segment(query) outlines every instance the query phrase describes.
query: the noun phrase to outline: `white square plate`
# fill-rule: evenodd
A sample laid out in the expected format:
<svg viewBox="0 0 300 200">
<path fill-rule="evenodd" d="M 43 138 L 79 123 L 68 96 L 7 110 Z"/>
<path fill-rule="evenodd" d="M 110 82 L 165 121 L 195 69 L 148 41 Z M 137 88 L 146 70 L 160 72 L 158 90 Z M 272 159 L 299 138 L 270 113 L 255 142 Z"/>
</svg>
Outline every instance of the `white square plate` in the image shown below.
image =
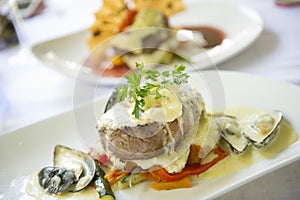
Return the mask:
<svg viewBox="0 0 300 200">
<path fill-rule="evenodd" d="M 89 144 L 93 145 L 97 139 L 96 120 L 102 114 L 107 98 L 103 98 L 91 103 L 54 117 L 15 131 L 0 136 L 0 158 L 1 162 L 0 169 L 0 192 L 5 192 L 13 179 L 19 176 L 31 174 L 37 170 L 52 163 L 53 148 L 58 144 L 64 145 L 81 150 L 86 150 L 85 144 Z M 221 107 L 238 106 L 252 107 L 260 109 L 274 109 L 281 110 L 284 114 L 285 119 L 291 124 L 298 134 L 300 133 L 300 126 L 299 122 L 300 116 L 299 110 L 300 88 L 294 85 L 246 74 L 234 72 L 228 72 L 209 71 L 201 73 L 194 73 L 191 77 L 190 84 L 201 92 L 209 110 L 214 110 Z M 149 188 L 147 183 L 142 183 L 132 188 L 116 192 L 117 199 L 187 199 L 202 199 L 215 198 L 240 186 L 248 182 L 295 161 L 300 158 L 300 143 L 299 140 L 273 158 L 261 161 L 251 166 L 222 177 L 214 179 L 199 179 L 192 188 L 169 191 L 156 191 Z M 18 194 L 17 190 L 14 194 Z"/>
</svg>

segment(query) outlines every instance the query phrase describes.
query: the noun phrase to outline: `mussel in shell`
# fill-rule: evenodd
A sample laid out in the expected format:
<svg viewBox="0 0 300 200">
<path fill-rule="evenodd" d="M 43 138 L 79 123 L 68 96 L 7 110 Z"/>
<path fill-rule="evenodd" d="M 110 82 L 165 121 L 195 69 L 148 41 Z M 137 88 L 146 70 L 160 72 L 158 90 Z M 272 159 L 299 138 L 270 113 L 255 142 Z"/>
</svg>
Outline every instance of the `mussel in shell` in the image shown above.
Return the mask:
<svg viewBox="0 0 300 200">
<path fill-rule="evenodd" d="M 38 175 L 38 180 L 41 187 L 46 191 L 51 194 L 57 194 L 62 192 L 66 190 L 74 183 L 76 179 L 74 171 L 65 169 L 66 168 L 52 167 L 45 167 L 40 171 Z"/>
<path fill-rule="evenodd" d="M 283 118 L 282 112 L 278 111 L 270 111 L 264 112 L 255 113 L 243 119 L 239 119 L 233 116 L 223 115 L 214 117 L 219 128 L 219 132 L 225 141 L 234 153 L 242 153 L 248 147 L 249 143 L 253 144 L 257 148 L 261 148 L 269 144 L 275 136 L 278 131 L 281 122 Z"/>
<path fill-rule="evenodd" d="M 224 116 L 220 116 L 215 118 L 218 126 L 219 128 L 219 132 L 225 141 L 233 152 L 238 154 L 244 152 L 249 144 L 249 142 L 245 136 L 244 138 L 240 124 L 237 118 L 233 116 L 230 116 L 226 115 Z"/>
<path fill-rule="evenodd" d="M 43 168 L 38 174 L 38 178 L 40 184 L 44 190 L 51 194 L 57 194 L 65 191 L 72 192 L 77 192 L 87 187 L 94 177 L 96 169 L 96 166 L 93 158 L 83 152 L 59 145 L 55 147 L 54 153 L 53 166 Z"/>
<path fill-rule="evenodd" d="M 283 118 L 283 116 L 282 112 L 278 111 L 270 111 L 268 112 L 264 112 L 258 113 L 251 115 L 245 122 L 244 121 L 242 126 L 244 136 L 256 147 L 259 148 L 263 147 L 270 143 L 275 136 L 278 131 L 280 125 Z"/>
</svg>

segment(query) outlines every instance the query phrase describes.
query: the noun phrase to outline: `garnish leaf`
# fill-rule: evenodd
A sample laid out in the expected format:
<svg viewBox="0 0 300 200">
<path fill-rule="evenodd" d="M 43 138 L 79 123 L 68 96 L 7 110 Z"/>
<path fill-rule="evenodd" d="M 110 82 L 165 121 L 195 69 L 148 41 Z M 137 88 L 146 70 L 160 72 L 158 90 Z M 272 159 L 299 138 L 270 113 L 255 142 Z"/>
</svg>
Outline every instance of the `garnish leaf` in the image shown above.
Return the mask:
<svg viewBox="0 0 300 200">
<path fill-rule="evenodd" d="M 158 76 L 159 78 L 160 74 L 157 70 L 150 69 L 145 71 L 146 75 L 145 79 L 154 81 L 158 81 Z"/>
<path fill-rule="evenodd" d="M 160 94 L 160 89 L 167 87 L 169 85 L 175 84 L 180 85 L 188 82 L 189 75 L 185 71 L 186 67 L 183 65 L 175 65 L 173 71 L 166 71 L 160 72 L 154 69 L 144 69 L 144 64 L 136 63 L 137 72 L 133 72 L 129 74 L 125 75 L 125 80 L 126 79 L 129 86 L 119 86 L 119 92 L 118 97 L 121 101 L 127 98 L 131 98 L 134 102 L 134 108 L 132 113 L 136 118 L 140 118 L 141 115 L 144 111 L 145 102 L 145 98 L 149 95 L 154 95 L 155 99 L 165 98 L 166 97 Z M 145 76 L 145 79 L 151 82 L 146 82 L 141 86 L 142 77 Z M 155 91 L 152 90 L 155 88 Z"/>
<path fill-rule="evenodd" d="M 129 90 L 128 86 L 119 86 L 119 90 L 118 97 L 122 102 L 128 95 L 128 88 Z"/>
<path fill-rule="evenodd" d="M 126 79 L 129 84 L 130 90 L 134 90 L 136 89 L 140 86 L 141 80 L 141 74 L 132 73 L 130 74 L 125 75 L 125 77 Z"/>
<path fill-rule="evenodd" d="M 176 84 L 181 84 L 186 83 L 188 82 L 188 78 L 191 77 L 186 73 L 184 73 L 185 67 L 186 66 L 180 65 L 175 65 L 175 68 L 172 73 L 173 78 L 173 82 Z"/>
<path fill-rule="evenodd" d="M 169 71 L 166 71 L 162 72 L 162 75 L 165 77 L 169 77 L 170 76 L 170 72 Z"/>
</svg>

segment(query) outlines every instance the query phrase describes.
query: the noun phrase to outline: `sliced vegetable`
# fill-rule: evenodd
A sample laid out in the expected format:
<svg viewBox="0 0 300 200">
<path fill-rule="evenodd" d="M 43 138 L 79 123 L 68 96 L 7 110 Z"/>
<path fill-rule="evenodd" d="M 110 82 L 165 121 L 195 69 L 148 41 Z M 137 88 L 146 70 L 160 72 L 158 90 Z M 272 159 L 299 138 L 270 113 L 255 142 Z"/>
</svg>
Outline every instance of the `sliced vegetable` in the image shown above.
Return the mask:
<svg viewBox="0 0 300 200">
<path fill-rule="evenodd" d="M 150 184 L 150 187 L 156 190 L 169 190 L 181 188 L 190 188 L 191 186 L 190 179 L 186 177 L 182 179 L 181 180 L 165 182 L 162 182 Z"/>
<path fill-rule="evenodd" d="M 102 197 L 101 196 L 100 200 L 114 200 L 116 199 L 112 196 L 110 195 L 106 195 Z"/>
<path fill-rule="evenodd" d="M 114 194 L 110 185 L 108 181 L 105 177 L 105 171 L 103 170 L 98 162 L 98 161 L 95 160 L 96 166 L 96 171 L 94 179 L 94 184 L 95 188 L 97 191 L 101 200 L 114 200 L 115 198 Z"/>
<path fill-rule="evenodd" d="M 134 174 L 131 174 L 124 177 L 117 182 L 117 188 L 119 189 L 123 189 L 134 186 L 135 185 L 141 182 L 146 180 L 145 178 L 138 173 Z"/>
<path fill-rule="evenodd" d="M 160 177 L 154 176 L 149 172 L 146 172 L 142 173 L 139 175 L 145 179 L 150 180 L 154 182 L 158 182 L 156 183 L 160 182 Z"/>
<path fill-rule="evenodd" d="M 216 148 L 212 151 L 219 156 L 215 158 L 210 162 L 202 165 L 200 164 L 199 164 L 188 166 L 185 167 L 181 172 L 172 174 L 168 173 L 165 169 L 161 168 L 159 171 L 160 177 L 162 180 L 171 181 L 177 181 L 182 179 L 190 175 L 198 175 L 204 172 L 221 160 L 227 156 L 227 153 L 224 151 L 219 147 Z"/>
<path fill-rule="evenodd" d="M 116 177 L 116 173 L 117 174 L 121 171 L 119 170 L 113 170 L 109 172 L 105 175 L 105 178 L 109 180 L 110 179 L 112 179 L 115 175 Z"/>
<path fill-rule="evenodd" d="M 130 173 L 119 170 L 114 170 L 110 172 L 106 175 L 105 176 L 106 180 L 107 178 L 111 187 L 112 186 L 118 182 L 120 180 L 125 177 Z"/>
<path fill-rule="evenodd" d="M 160 182 L 161 180 L 160 176 L 159 171 L 158 169 L 154 170 L 151 169 L 149 172 L 152 176 L 156 178 L 158 180 L 155 182 Z"/>
</svg>

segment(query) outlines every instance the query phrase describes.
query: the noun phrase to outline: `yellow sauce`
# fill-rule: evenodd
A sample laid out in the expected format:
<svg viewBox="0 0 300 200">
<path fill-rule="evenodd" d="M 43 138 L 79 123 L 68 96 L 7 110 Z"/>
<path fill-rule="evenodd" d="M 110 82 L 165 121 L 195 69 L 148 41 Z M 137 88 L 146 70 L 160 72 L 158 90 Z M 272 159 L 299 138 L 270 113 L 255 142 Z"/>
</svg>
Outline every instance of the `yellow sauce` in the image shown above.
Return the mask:
<svg viewBox="0 0 300 200">
<path fill-rule="evenodd" d="M 269 159 L 273 158 L 289 146 L 298 140 L 299 135 L 295 131 L 285 120 L 283 120 L 279 130 L 274 139 L 265 147 L 258 149 L 251 145 L 246 149 L 246 151 L 240 154 L 233 154 L 227 146 L 224 141 L 220 142 L 221 147 L 227 152 L 228 152 L 228 156 L 224 159 L 219 162 L 204 173 L 199 176 L 199 178 L 215 178 L 223 176 L 234 172 L 241 169 L 252 165 L 260 161 L 265 159 Z M 240 118 L 244 117 L 258 111 L 256 109 L 237 107 L 229 108 L 226 110 L 226 114 L 236 116 Z"/>
<path fill-rule="evenodd" d="M 91 200 L 95 200 L 99 199 L 99 196 L 96 190 L 92 187 L 88 187 L 83 190 L 80 191 L 75 193 L 69 192 L 64 193 L 57 195 L 50 195 L 46 192 L 40 187 L 38 182 L 37 173 L 36 173 L 26 178 L 24 181 L 26 185 L 25 188 L 25 192 L 21 199 L 29 199 L 50 200 L 85 200 L 87 199 Z"/>
</svg>

